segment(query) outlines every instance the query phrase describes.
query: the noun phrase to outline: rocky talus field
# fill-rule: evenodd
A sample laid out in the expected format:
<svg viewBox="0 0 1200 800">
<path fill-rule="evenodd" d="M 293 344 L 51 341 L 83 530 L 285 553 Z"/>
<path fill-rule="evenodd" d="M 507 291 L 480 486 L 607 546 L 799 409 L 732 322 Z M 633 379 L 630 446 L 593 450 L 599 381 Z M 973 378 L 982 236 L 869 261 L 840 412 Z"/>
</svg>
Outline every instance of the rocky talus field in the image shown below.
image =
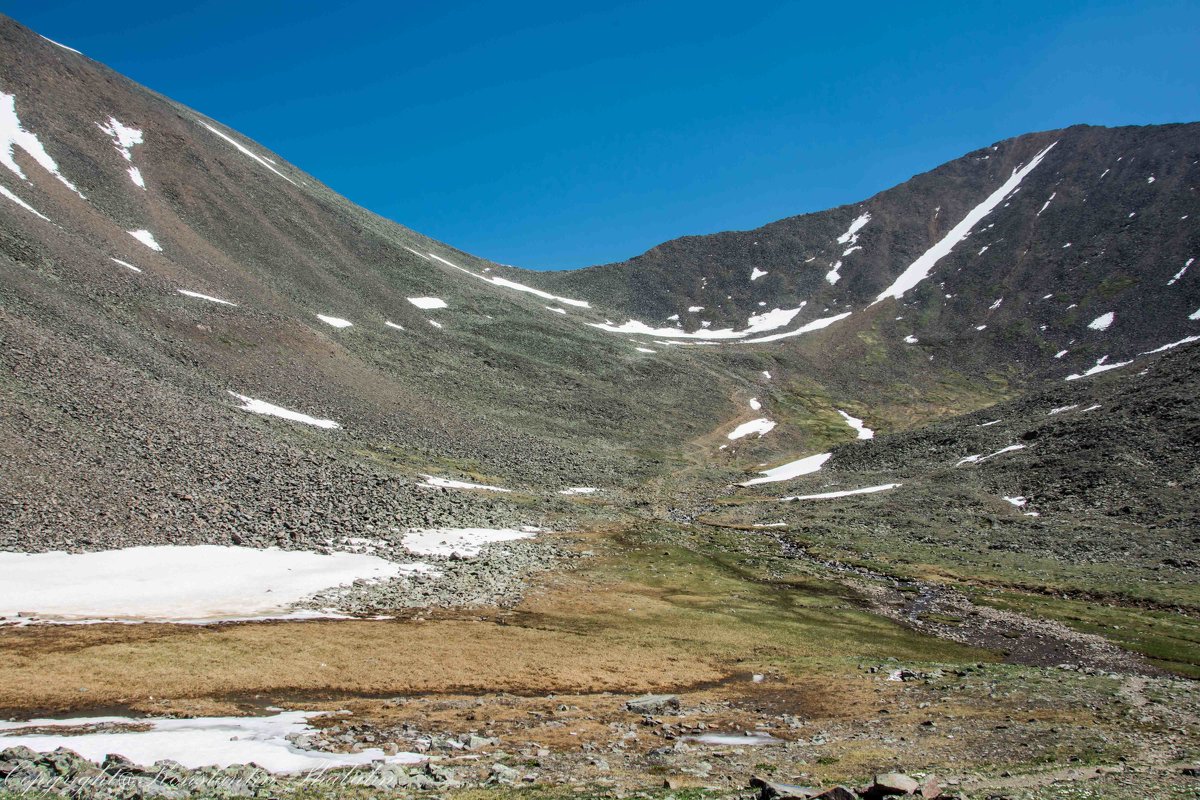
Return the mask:
<svg viewBox="0 0 1200 800">
<path fill-rule="evenodd" d="M 1048 130 L 992 143 L 858 203 L 738 231 L 671 240 L 627 262 L 550 273 L 494 264 L 364 210 L 241 133 L 0 16 L 0 798 L 575 798 L 992 798 L 1062 800 L 1200 797 L 1200 154 L 1200 124 Z"/>
</svg>

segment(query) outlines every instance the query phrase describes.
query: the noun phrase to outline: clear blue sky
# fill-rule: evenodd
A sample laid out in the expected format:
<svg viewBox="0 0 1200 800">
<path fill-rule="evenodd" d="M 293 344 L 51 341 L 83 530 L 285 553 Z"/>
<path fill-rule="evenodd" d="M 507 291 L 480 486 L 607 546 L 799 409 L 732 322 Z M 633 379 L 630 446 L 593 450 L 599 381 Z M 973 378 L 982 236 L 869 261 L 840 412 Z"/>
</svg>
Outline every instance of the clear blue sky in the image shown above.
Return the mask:
<svg viewBox="0 0 1200 800">
<path fill-rule="evenodd" d="M 1194 0 L 1124 0 L 1120 2 L 705 2 L 389 2 L 385 0 L 196 2 L 61 0 L 0 0 L 0 11 L 246 134 L 357 202 L 406 225 L 489 259 L 534 268 L 576 267 L 628 258 L 674 236 L 757 226 L 774 219 L 860 200 L 963 153 L 1009 136 L 1076 123 L 1140 124 L 1200 120 L 1200 4 Z"/>
</svg>

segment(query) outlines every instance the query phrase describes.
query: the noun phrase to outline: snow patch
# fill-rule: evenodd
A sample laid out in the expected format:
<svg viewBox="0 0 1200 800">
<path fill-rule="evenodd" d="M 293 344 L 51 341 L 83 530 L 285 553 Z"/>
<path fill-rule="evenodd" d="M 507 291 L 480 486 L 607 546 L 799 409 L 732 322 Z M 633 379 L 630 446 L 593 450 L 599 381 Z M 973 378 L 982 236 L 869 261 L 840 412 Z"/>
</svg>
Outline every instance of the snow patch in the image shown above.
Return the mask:
<svg viewBox="0 0 1200 800">
<path fill-rule="evenodd" d="M 405 533 L 402 540 L 402 546 L 412 554 L 448 557 L 455 555 L 467 558 L 478 556 L 484 546 L 496 542 L 511 541 L 532 538 L 538 530 L 531 528 L 513 529 L 461 528 L 439 528 L 437 529 L 412 529 Z"/>
<path fill-rule="evenodd" d="M 864 425 L 863 420 L 852 416 L 841 410 L 837 410 L 837 413 L 842 416 L 849 426 L 857 431 L 857 438 L 860 440 L 868 440 L 874 438 L 874 431 Z"/>
<path fill-rule="evenodd" d="M 237 304 L 219 298 L 204 294 L 182 289 L 177 289 L 177 292 L 182 295 L 215 303 L 236 307 Z M 126 264 L 125 266 L 130 266 Z"/>
<path fill-rule="evenodd" d="M 433 253 L 429 252 L 430 257 L 462 272 L 494 285 L 534 295 L 543 299 L 559 302 L 571 306 L 583 308 L 590 308 L 589 302 L 559 296 L 513 281 L 497 276 L 486 276 L 471 271 Z"/>
<path fill-rule="evenodd" d="M 134 230 L 128 231 L 129 234 L 143 244 L 156 252 L 162 252 L 162 247 L 157 242 L 151 232 L 145 229 Z"/>
<path fill-rule="evenodd" d="M 750 281 L 755 281 L 759 278 L 769 274 L 769 272 L 760 270 L 756 268 L 753 268 L 750 277 Z"/>
<path fill-rule="evenodd" d="M 1184 265 L 1167 283 L 1168 286 L 1172 285 L 1184 276 L 1188 269 L 1194 261 L 1194 258 L 1189 258 Z"/>
<path fill-rule="evenodd" d="M 0 571 L 6 578 L 0 585 L 0 616 L 32 618 L 43 621 L 77 622 L 90 621 L 142 621 L 199 624 L 220 621 L 315 615 L 312 611 L 294 609 L 291 605 L 323 591 L 362 579 L 386 580 L 399 575 L 400 565 L 375 556 L 347 553 L 322 554 L 310 552 L 209 545 L 181 546 L 166 545 L 80 553 L 0 553 Z"/>
<path fill-rule="evenodd" d="M 99 128 L 113 139 L 114 147 L 127 162 L 132 162 L 132 147 L 143 143 L 143 135 L 141 130 L 126 126 L 115 118 L 110 116 L 108 123 L 96 123 Z M 145 182 L 138 167 L 130 166 L 127 171 L 132 182 L 140 188 L 145 189 Z"/>
<path fill-rule="evenodd" d="M 50 221 L 48 217 L 44 215 L 5 187 L 0 186 L 0 195 L 4 196 L 10 200 L 38 217 L 46 221 Z"/>
<path fill-rule="evenodd" d="M 851 315 L 851 311 L 833 316 L 814 320 L 795 330 L 746 340 L 746 343 L 760 343 L 769 342 L 800 335 L 825 328 Z"/>
<path fill-rule="evenodd" d="M 839 260 L 833 264 L 831 269 L 826 273 L 825 278 L 830 285 L 835 285 L 840 279 L 840 275 L 839 270 L 843 263 Z"/>
<path fill-rule="evenodd" d="M 435 297 L 407 297 L 407 301 L 420 309 L 429 310 L 447 308 L 448 304 L 443 299 Z"/>
<path fill-rule="evenodd" d="M 570 496 L 581 495 L 588 495 L 593 494 L 599 491 L 597 488 L 591 487 L 571 487 L 559 491 L 558 494 Z"/>
<path fill-rule="evenodd" d="M 54 159 L 48 154 L 35 134 L 24 129 L 16 112 L 14 95 L 0 92 L 0 163 L 28 183 L 28 178 L 14 159 L 14 148 L 21 148 L 37 163 L 80 197 L 85 198 L 75 185 L 62 175 Z"/>
<path fill-rule="evenodd" d="M 973 455 L 962 458 L 954 465 L 957 467 L 967 464 L 974 464 L 981 463 L 1003 454 L 1020 450 L 1025 449 L 1027 445 L 1018 444 L 1005 447 L 988 455 Z"/>
<path fill-rule="evenodd" d="M 122 266 L 135 272 L 141 273 L 143 271 L 141 269 L 129 263 L 111 256 L 110 260 Z"/>
<path fill-rule="evenodd" d="M 1099 316 L 1089 323 L 1087 327 L 1094 330 L 1101 331 L 1107 330 L 1114 322 L 1115 316 L 1114 312 L 1109 311 Z"/>
<path fill-rule="evenodd" d="M 876 493 L 891 490 L 902 485 L 901 483 L 891 483 L 873 486 L 850 490 L 836 491 L 816 494 L 796 496 L 791 496 L 780 498 L 781 502 L 786 502 L 808 500 L 815 500 L 832 499 L 856 495 Z"/>
<path fill-rule="evenodd" d="M 1071 374 L 1064 379 L 1070 381 L 1080 379 L 1111 370 L 1120 368 L 1128 365 L 1132 363 L 1132 359 L 1127 361 L 1121 362 L 1106 363 L 1109 356 L 1106 355 L 1097 360 L 1096 364 L 1081 374 Z"/>
<path fill-rule="evenodd" d="M 739 425 L 731 432 L 726 437 L 731 440 L 736 440 L 756 432 L 760 438 L 771 430 L 776 426 L 776 422 L 765 418 L 759 418 Z"/>
<path fill-rule="evenodd" d="M 858 236 L 858 232 L 870 221 L 871 217 L 869 212 L 861 215 L 852 221 L 847 231 L 838 237 L 836 241 L 840 244 L 853 244 L 857 242 Z"/>
<path fill-rule="evenodd" d="M 418 486 L 429 487 L 459 489 L 476 489 L 506 493 L 512 492 L 511 489 L 463 481 L 442 478 L 427 474 L 423 474 L 424 481 Z"/>
<path fill-rule="evenodd" d="M 427 756 L 406 752 L 388 755 L 378 748 L 369 748 L 353 753 L 335 753 L 306 749 L 295 745 L 294 739 L 318 732 L 307 721 L 323 712 L 285 711 L 271 717 L 205 717 L 186 719 L 107 717 L 63 719 L 41 719 L 18 723 L 0 722 L 0 748 L 23 746 L 39 752 L 50 752 L 60 747 L 69 749 L 92 761 L 100 762 L 108 753 L 120 753 L 136 764 L 150 766 L 162 760 L 174 761 L 189 769 L 211 766 L 224 767 L 251 762 L 273 773 L 288 773 L 369 764 L 378 761 L 400 764 L 413 764 L 426 760 Z M 135 726 L 137 730 L 103 730 L 92 732 L 79 732 L 83 726 L 91 728 L 97 724 Z M 36 728 L 42 732 L 22 735 L 21 729 Z"/>
<path fill-rule="evenodd" d="M 354 324 L 346 319 L 319 314 L 314 315 L 321 321 L 333 327 L 340 329 L 350 327 Z"/>
<path fill-rule="evenodd" d="M 1043 159 L 1058 142 L 1055 142 L 1036 155 L 1031 162 L 1019 170 L 1015 170 L 1009 179 L 969 213 L 937 243 L 915 261 L 886 289 L 873 301 L 877 303 L 889 297 L 898 299 L 926 278 L 940 259 L 949 254 L 955 245 L 967 236 L 973 227 L 996 207 L 1009 193 L 1018 188 L 1022 180 L 1040 164 Z"/>
<path fill-rule="evenodd" d="M 263 401 L 229 391 L 228 393 L 244 403 L 238 409 L 249 412 L 264 415 L 274 416 L 306 424 L 325 429 L 336 429 L 341 428 L 340 424 L 332 420 L 317 418 Z"/>
<path fill-rule="evenodd" d="M 1139 354 L 1142 355 L 1156 354 L 1182 345 L 1191 343 L 1196 341 L 1200 341 L 1200 336 L 1189 336 L 1177 341 L 1166 344 L 1146 352 Z"/>
<path fill-rule="evenodd" d="M 238 151 L 259 163 L 275 174 L 292 184 L 297 185 L 296 181 L 293 180 L 274 167 L 275 162 L 271 160 L 256 154 L 229 136 L 217 129 L 207 123 L 201 121 L 201 125 L 209 130 L 235 147 Z"/>
<path fill-rule="evenodd" d="M 740 483 L 739 486 L 751 486 L 766 483 L 779 482 L 788 480 L 818 471 L 831 456 L 831 453 L 823 453 L 803 458 L 760 472 L 763 477 L 756 478 Z"/>
<path fill-rule="evenodd" d="M 132 148 L 144 141 L 142 131 L 123 124 L 114 117 L 110 116 L 107 123 L 95 123 L 99 128 L 113 139 L 114 146 L 126 161 L 132 161 Z"/>
<path fill-rule="evenodd" d="M 58 42 L 48 38 L 39 34 L 39 36 L 48 42 L 58 47 L 71 52 L 82 55 L 81 51 Z"/>
<path fill-rule="evenodd" d="M 591 326 L 613 333 L 637 334 L 653 336 L 668 339 L 672 338 L 713 340 L 718 339 L 738 339 L 757 333 L 772 330 L 786 325 L 802 310 L 806 303 L 802 303 L 799 307 L 792 309 L 774 309 L 759 315 L 754 315 L 748 318 L 748 327 L 739 331 L 728 328 L 718 329 L 704 328 L 690 333 L 675 327 L 653 328 L 640 321 L 632 319 L 621 325 L 615 325 L 608 321 L 604 323 L 587 323 Z M 699 310 L 703 310 L 703 306 L 692 306 L 688 310 L 693 313 Z M 767 341 L 772 340 L 768 337 L 746 341 Z"/>
</svg>

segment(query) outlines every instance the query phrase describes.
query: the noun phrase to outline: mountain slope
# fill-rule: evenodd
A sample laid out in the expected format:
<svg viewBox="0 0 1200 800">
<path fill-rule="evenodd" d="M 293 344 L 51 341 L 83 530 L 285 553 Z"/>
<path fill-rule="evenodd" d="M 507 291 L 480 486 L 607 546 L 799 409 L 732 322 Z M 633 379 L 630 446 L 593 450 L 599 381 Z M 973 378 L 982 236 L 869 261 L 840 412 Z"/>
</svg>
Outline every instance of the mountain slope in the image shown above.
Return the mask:
<svg viewBox="0 0 1200 800">
<path fill-rule="evenodd" d="M 541 276 L 540 285 L 587 298 L 604 298 L 628 316 L 654 327 L 677 325 L 690 332 L 745 326 L 747 318 L 766 309 L 805 306 L 795 319 L 801 322 L 844 312 L 873 313 L 881 336 L 912 336 L 938 351 L 955 347 L 1026 362 L 1038 373 L 1086 370 L 1099 356 L 1148 349 L 1196 332 L 1200 328 L 1190 316 L 1200 307 L 1200 277 L 1186 268 L 1200 249 L 1200 124 L 1108 129 L 1084 126 L 1018 137 L 975 151 L 858 204 L 781 220 L 751 231 L 688 237 L 665 243 L 628 262 Z M 1088 325 L 1112 311 L 1115 322 L 1101 331 Z M 1046 360 L 1062 350 L 1069 351 L 1056 362 Z"/>
<path fill-rule="evenodd" d="M 330 534 L 421 524 L 525 523 L 672 505 L 680 491 L 715 492 L 732 480 L 856 437 L 838 413 L 851 413 L 882 435 L 964 412 L 1200 334 L 1200 274 L 1185 267 L 1200 244 L 1197 232 L 1198 125 L 1114 129 L 1079 127 L 1010 139 L 940 167 L 857 205 L 791 218 L 755 230 L 671 241 L 630 262 L 556 274 L 533 273 L 489 263 L 360 209 L 252 141 L 6 19 L 0 22 L 0 264 L 0 309 L 3 477 L 12 489 L 0 519 L 9 546 L 44 547 L 134 541 L 326 542 Z M 515 490 L 460 492 L 419 486 L 426 473 Z M 555 494 L 573 485 L 604 488 L 611 505 L 580 505 Z"/>
<path fill-rule="evenodd" d="M 421 491 L 398 505 L 392 487 L 399 474 L 410 488 L 416 472 L 465 475 L 518 488 L 625 483 L 640 471 L 635 451 L 698 430 L 722 414 L 723 398 L 703 391 L 715 381 L 688 353 L 650 360 L 630 344 L 564 318 L 544 298 L 486 282 L 449 266 L 450 258 L 482 275 L 489 265 L 358 208 L 250 141 L 6 20 L 0 26 L 0 91 L 4 92 L 7 159 L 0 171 L 0 258 L 4 263 L 0 302 L 4 348 L 4 461 L 12 501 L 4 506 L 4 528 L 27 541 L 78 539 L 69 529 L 92 529 L 104 515 L 115 535 L 127 523 L 167 538 L 190 535 L 189 526 L 277 532 L 282 528 L 372 524 L 487 521 L 502 499 Z M 339 498 L 308 497 L 258 483 L 260 472 L 294 487 L 329 482 L 332 467 L 296 468 L 335 457 L 345 486 L 366 485 L 353 513 Z M 241 412 L 235 393 L 340 424 L 334 431 Z M 679 430 L 666 431 L 657 421 L 682 409 Z M 177 457 L 164 460 L 147 437 Z M 421 308 L 431 296 L 447 307 Z"/>
</svg>

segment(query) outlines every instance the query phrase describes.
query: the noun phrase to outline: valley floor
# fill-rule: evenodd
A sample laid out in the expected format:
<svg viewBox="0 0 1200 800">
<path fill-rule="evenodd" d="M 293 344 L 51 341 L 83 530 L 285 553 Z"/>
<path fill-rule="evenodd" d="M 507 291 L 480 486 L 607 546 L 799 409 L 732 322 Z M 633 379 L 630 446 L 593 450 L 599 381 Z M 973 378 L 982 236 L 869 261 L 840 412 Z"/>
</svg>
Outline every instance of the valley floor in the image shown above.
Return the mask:
<svg viewBox="0 0 1200 800">
<path fill-rule="evenodd" d="M 589 554 L 536 577 L 520 603 L 510 608 L 413 609 L 396 619 L 257 622 L 197 627 L 159 624 L 0 627 L 0 718 L 270 715 L 284 709 L 332 712 L 311 718 L 306 750 L 416 754 L 433 765 L 375 770 L 375 790 L 398 785 L 478 796 L 501 796 L 517 787 L 541 795 L 659 793 L 744 793 L 751 777 L 809 786 L 864 785 L 878 772 L 936 774 L 948 794 L 971 797 L 1134 797 L 1151 786 L 1158 796 L 1191 796 L 1200 785 L 1181 768 L 1199 755 L 1200 687 L 1096 636 L 1015 612 L 1035 606 L 1072 624 L 1072 603 L 1010 592 L 994 597 L 822 562 L 788 544 L 788 533 L 647 521 L 584 533 L 545 535 L 561 550 Z M 271 790 L 347 796 L 348 788 L 293 783 Z M 674 696 L 641 707 L 626 705 L 647 692 Z"/>
</svg>

